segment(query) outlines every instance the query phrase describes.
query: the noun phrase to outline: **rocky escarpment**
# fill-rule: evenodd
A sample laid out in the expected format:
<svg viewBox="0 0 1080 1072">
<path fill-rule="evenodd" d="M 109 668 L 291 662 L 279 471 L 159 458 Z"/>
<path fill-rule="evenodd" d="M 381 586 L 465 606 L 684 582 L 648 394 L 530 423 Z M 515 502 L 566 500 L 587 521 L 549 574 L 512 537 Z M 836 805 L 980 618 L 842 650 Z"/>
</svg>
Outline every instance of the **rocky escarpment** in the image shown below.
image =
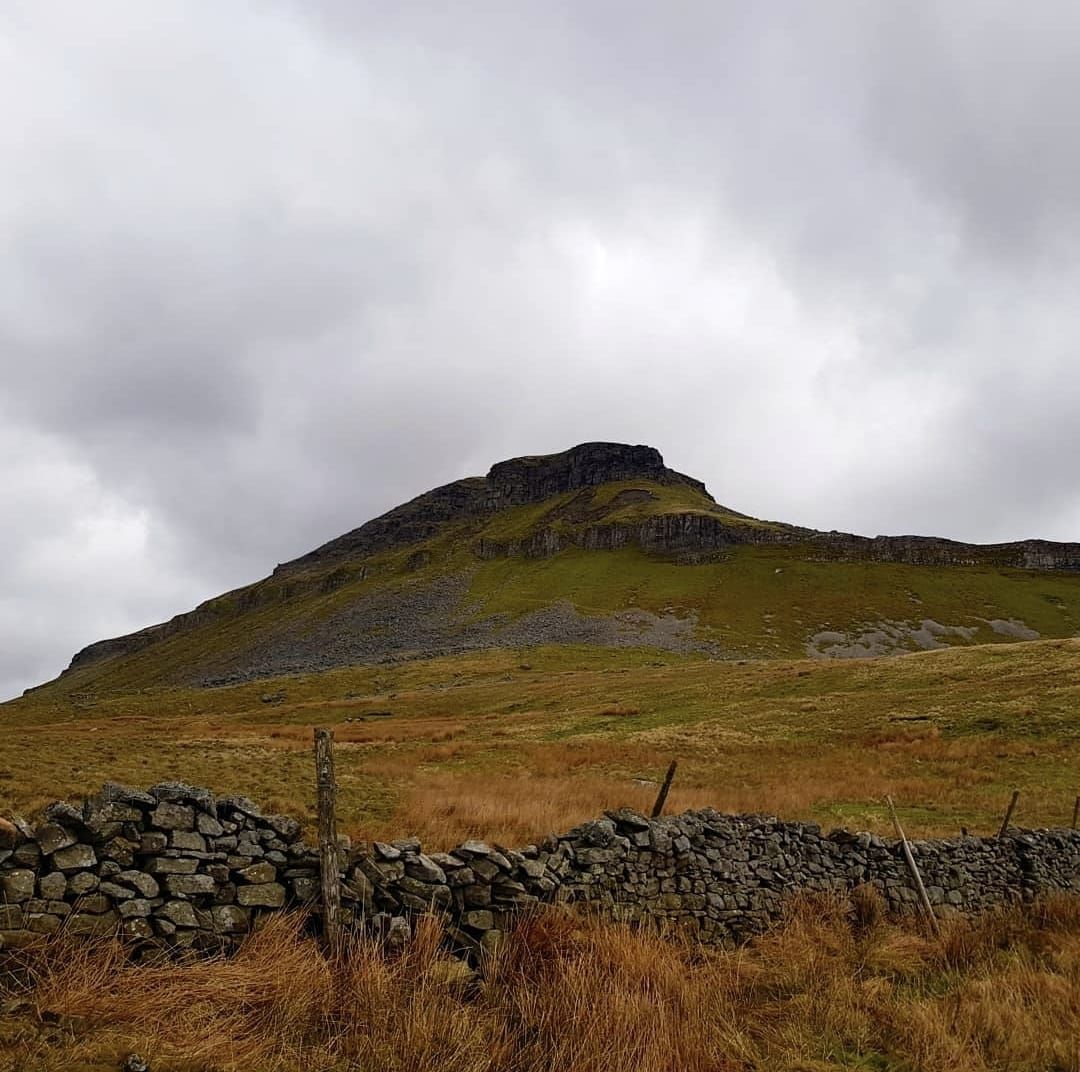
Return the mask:
<svg viewBox="0 0 1080 1072">
<path fill-rule="evenodd" d="M 934 537 L 902 536 L 897 537 L 879 536 L 871 538 L 837 532 L 815 533 L 809 545 L 824 557 L 846 560 L 894 562 L 925 566 L 991 566 L 1031 570 L 1056 571 L 1080 571 L 1080 544 L 1033 540 L 984 545 L 968 544 Z"/>
<path fill-rule="evenodd" d="M 790 525 L 729 520 L 698 511 L 657 515 L 637 521 L 603 523 L 572 530 L 549 527 L 539 528 L 523 537 L 509 540 L 478 539 L 475 550 L 482 560 L 506 556 L 547 557 L 571 547 L 593 550 L 612 550 L 635 546 L 647 552 L 676 556 L 688 553 L 709 554 L 739 545 L 798 547 L 807 559 L 818 560 L 891 562 L 918 566 L 951 567 L 985 566 L 1045 571 L 1080 571 L 1080 544 L 1033 540 L 987 545 L 973 545 L 935 537 L 901 536 L 866 537 L 840 532 L 824 532 Z"/>
<path fill-rule="evenodd" d="M 573 529 L 543 527 L 523 537 L 504 541 L 481 538 L 476 542 L 475 551 L 482 560 L 506 556 L 547 557 L 571 547 L 589 550 L 607 551 L 636 546 L 648 553 L 677 556 L 686 553 L 710 553 L 741 545 L 792 545 L 811 542 L 817 534 L 813 530 L 775 524 L 748 524 L 752 519 L 728 518 L 700 512 L 686 511 L 653 516 L 637 521 L 600 523 Z"/>
<path fill-rule="evenodd" d="M 486 478 L 467 478 L 430 491 L 295 560 L 277 567 L 275 574 L 285 574 L 330 560 L 368 555 L 422 541 L 435 535 L 441 525 L 449 521 L 489 515 L 507 508 L 541 502 L 566 493 L 617 481 L 642 480 L 663 485 L 684 484 L 709 497 L 703 483 L 667 468 L 656 448 L 608 443 L 587 443 L 558 454 L 517 458 L 493 465 Z"/>
<path fill-rule="evenodd" d="M 863 884 L 875 888 L 891 913 L 913 912 L 918 901 L 897 842 L 841 830 L 825 836 L 816 825 L 756 815 L 727 815 L 708 809 L 653 820 L 624 808 L 516 851 L 472 839 L 448 852 L 425 853 L 416 838 L 354 846 L 342 838 L 338 852 L 346 923 L 398 941 L 407 937 L 417 916 L 431 911 L 444 917 L 450 937 L 460 950 L 476 950 L 497 940 L 516 912 L 544 903 L 582 903 L 618 920 L 676 925 L 709 942 L 741 941 L 778 919 L 789 896 L 811 892 L 846 893 Z M 18 948 L 52 932 L 91 936 L 119 933 L 134 942 L 215 951 L 232 944 L 267 913 L 291 907 L 321 910 L 318 854 L 302 839 L 300 824 L 287 816 L 265 814 L 245 797 L 216 798 L 208 790 L 167 782 L 145 791 L 110 784 L 84 805 L 53 804 L 37 826 L 0 819 L 0 947 Z M 1057 891 L 1080 892 L 1080 832 L 1065 830 L 1011 830 L 1004 838 L 962 838 L 912 843 L 936 914 L 979 911 Z"/>
</svg>

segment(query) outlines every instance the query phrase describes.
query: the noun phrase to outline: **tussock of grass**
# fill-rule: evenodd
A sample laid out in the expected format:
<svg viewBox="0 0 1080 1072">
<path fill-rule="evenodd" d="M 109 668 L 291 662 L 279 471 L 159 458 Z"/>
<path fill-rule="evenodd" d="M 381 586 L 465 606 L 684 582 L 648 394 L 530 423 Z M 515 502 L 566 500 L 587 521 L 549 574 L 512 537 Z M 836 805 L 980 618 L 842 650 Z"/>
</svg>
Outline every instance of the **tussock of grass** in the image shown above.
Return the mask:
<svg viewBox="0 0 1080 1072">
<path fill-rule="evenodd" d="M 235 959 L 131 966 L 118 945 L 52 947 L 25 956 L 22 986 L 8 979 L 9 998 L 25 1001 L 21 1015 L 7 1019 L 0 1070 L 115 1068 L 124 1054 L 137 1049 L 156 1069 L 191 1070 L 379 1069 L 466 1072 L 694 1072 L 862 1068 L 946 1072 L 984 1072 L 994 1068 L 1080 1070 L 1076 1025 L 1080 1020 L 1080 905 L 1074 897 L 969 921 L 949 920 L 939 941 L 828 899 L 797 903 L 784 923 L 743 950 L 708 950 L 674 934 L 661 936 L 550 910 L 521 921 L 471 984 L 447 963 L 437 922 L 427 920 L 405 954 L 395 956 L 358 940 L 339 961 L 327 958 L 294 919 L 277 919 L 252 936 Z M 63 1031 L 42 1026 L 63 1016 Z"/>
</svg>

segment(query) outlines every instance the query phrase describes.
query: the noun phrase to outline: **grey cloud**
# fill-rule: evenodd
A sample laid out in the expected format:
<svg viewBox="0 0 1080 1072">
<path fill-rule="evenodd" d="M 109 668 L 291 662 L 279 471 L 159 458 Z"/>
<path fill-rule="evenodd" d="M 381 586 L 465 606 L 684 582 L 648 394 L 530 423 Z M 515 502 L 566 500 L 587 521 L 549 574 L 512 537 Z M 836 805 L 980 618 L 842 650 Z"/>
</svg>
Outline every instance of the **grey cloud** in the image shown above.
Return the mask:
<svg viewBox="0 0 1080 1072">
<path fill-rule="evenodd" d="M 982 253 L 1002 258 L 1007 270 L 1021 256 L 1060 258 L 1071 254 L 1061 241 L 1075 240 L 1080 214 L 1080 148 L 1075 137 L 1075 123 L 1066 102 L 1080 95 L 1080 70 L 1075 61 L 1075 42 L 1080 31 L 1080 9 L 1064 0 L 1050 0 L 1021 13 L 1012 5 L 998 1 L 981 5 L 921 3 L 903 8 L 875 5 L 874 52 L 890 60 L 870 67 L 865 136 L 909 174 L 925 195 L 942 200 L 954 212 L 966 238 Z"/>
<path fill-rule="evenodd" d="M 172 614 L 268 569 L 412 495 L 510 456 L 602 437 L 655 443 L 673 466 L 706 479 L 719 499 L 758 515 L 865 532 L 926 531 L 964 538 L 1077 537 L 1080 501 L 1072 471 L 1078 391 L 1077 148 L 1069 130 L 1079 74 L 1068 52 L 1077 30 L 1076 6 L 1052 0 L 1026 12 L 1010 4 L 739 3 L 381 5 L 330 0 L 220 5 L 114 0 L 91 9 L 44 2 L 13 4 L 0 19 L 5 124 L 0 125 L 0 405 L 5 452 L 0 694 L 53 674 L 80 644 Z"/>
</svg>

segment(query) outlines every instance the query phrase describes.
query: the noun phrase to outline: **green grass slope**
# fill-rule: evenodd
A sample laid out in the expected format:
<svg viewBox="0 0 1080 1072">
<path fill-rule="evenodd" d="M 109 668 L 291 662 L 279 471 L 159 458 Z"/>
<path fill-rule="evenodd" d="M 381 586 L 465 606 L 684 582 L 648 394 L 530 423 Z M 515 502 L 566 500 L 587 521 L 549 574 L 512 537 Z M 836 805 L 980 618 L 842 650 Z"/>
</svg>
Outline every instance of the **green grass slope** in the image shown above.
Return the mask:
<svg viewBox="0 0 1080 1072">
<path fill-rule="evenodd" d="M 568 600 L 586 614 L 606 614 L 638 608 L 658 613 L 696 614 L 699 634 L 717 641 L 729 654 L 761 657 L 803 655 L 809 638 L 822 630 L 856 632 L 883 620 L 919 622 L 925 619 L 974 630 L 972 639 L 947 634 L 938 642 L 950 644 L 1002 642 L 1017 638 L 993 631 L 989 621 L 1015 620 L 1046 637 L 1065 637 L 1080 634 L 1080 577 L 1000 569 L 912 566 L 892 563 L 813 561 L 801 557 L 799 547 L 735 547 L 719 561 L 686 565 L 650 556 L 631 548 L 610 552 L 567 551 L 548 559 L 500 559 L 483 563 L 472 576 L 471 593 L 480 614 L 522 614 L 558 600 Z"/>
<path fill-rule="evenodd" d="M 718 504 L 693 486 L 637 480 L 612 483 L 559 495 L 541 502 L 445 523 L 426 541 L 364 557 L 311 562 L 209 601 L 145 648 L 79 665 L 43 688 L 46 697 L 92 696 L 184 684 L 250 664 L 270 646 L 349 631 L 362 608 L 387 605 L 451 579 L 463 583 L 464 596 L 447 616 L 446 636 L 493 617 L 510 622 L 556 604 L 569 604 L 585 617 L 609 617 L 633 610 L 693 621 L 694 637 L 709 650 L 727 657 L 777 658 L 814 654 L 812 639 L 823 633 L 845 638 L 838 651 L 888 622 L 897 633 L 890 650 L 914 650 L 922 645 L 907 635 L 927 621 L 946 628 L 932 636 L 932 646 L 1080 636 L 1080 574 L 1035 572 L 982 566 L 928 567 L 883 562 L 822 560 L 810 545 L 737 545 L 700 561 L 646 553 L 636 547 L 587 551 L 573 545 L 589 527 L 632 524 L 666 516 L 709 515 L 735 531 L 799 533 L 788 526 L 752 519 Z M 568 548 L 548 557 L 527 557 L 520 546 L 536 533 L 557 533 Z M 409 627 L 375 615 L 370 633 Z M 478 553 L 484 546 L 497 548 L 494 556 Z"/>
</svg>

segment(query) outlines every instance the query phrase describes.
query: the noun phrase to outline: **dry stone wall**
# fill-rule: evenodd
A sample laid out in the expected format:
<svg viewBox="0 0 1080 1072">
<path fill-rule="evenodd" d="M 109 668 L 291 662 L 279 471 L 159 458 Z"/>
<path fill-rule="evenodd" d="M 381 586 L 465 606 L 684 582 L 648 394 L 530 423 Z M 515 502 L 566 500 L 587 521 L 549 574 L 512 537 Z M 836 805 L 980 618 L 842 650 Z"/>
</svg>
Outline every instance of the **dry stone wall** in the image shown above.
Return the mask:
<svg viewBox="0 0 1080 1072">
<path fill-rule="evenodd" d="M 464 949 L 475 950 L 495 940 L 516 911 L 544 902 L 586 903 L 619 920 L 657 922 L 691 929 L 707 941 L 740 941 L 779 917 L 785 898 L 798 891 L 844 892 L 864 883 L 875 886 L 895 914 L 913 911 L 917 900 L 896 843 L 870 834 L 822 833 L 817 826 L 761 816 L 730 816 L 709 809 L 654 820 L 624 809 L 517 851 L 470 840 L 448 853 L 424 853 L 416 838 L 352 847 L 343 839 L 340 848 L 345 923 L 374 930 L 392 944 L 406 940 L 416 915 L 433 911 L 445 915 L 451 937 Z M 207 789 L 165 782 L 146 791 L 110 784 L 81 806 L 54 803 L 34 827 L 19 819 L 0 820 L 0 947 L 17 948 L 53 932 L 92 936 L 120 933 L 134 942 L 210 951 L 231 945 L 267 913 L 296 906 L 319 912 L 319 862 L 295 818 L 265 814 L 244 797 L 215 798 Z M 1054 891 L 1080 892 L 1080 832 L 1061 830 L 1012 830 L 1001 840 L 970 837 L 912 843 L 931 899 L 939 913 L 972 912 Z"/>
</svg>

